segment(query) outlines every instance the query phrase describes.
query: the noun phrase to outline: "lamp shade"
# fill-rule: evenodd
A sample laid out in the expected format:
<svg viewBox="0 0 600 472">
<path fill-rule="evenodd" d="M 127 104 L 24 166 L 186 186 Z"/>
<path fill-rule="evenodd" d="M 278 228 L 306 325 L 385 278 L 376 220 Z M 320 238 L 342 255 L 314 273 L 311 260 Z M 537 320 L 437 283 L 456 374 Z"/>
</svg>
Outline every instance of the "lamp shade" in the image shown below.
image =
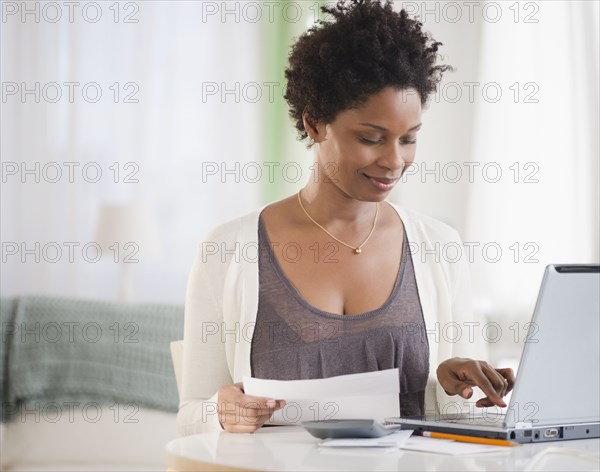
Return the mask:
<svg viewBox="0 0 600 472">
<path fill-rule="evenodd" d="M 157 223 L 154 214 L 147 206 L 139 204 L 129 205 L 106 205 L 101 208 L 96 233 L 96 241 L 102 247 L 103 253 L 116 243 L 122 248 L 128 243 L 135 243 L 139 249 L 139 253 L 145 256 L 157 255 L 159 248 L 159 240 Z"/>
</svg>

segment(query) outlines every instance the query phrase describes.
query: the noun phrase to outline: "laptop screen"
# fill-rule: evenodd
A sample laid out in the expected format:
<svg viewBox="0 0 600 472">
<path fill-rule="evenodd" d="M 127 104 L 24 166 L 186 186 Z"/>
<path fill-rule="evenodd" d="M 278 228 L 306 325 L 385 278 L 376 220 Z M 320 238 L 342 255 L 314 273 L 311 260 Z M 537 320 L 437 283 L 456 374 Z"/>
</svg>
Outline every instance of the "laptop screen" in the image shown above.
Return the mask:
<svg viewBox="0 0 600 472">
<path fill-rule="evenodd" d="M 505 425 L 511 427 L 521 423 L 541 424 L 594 422 L 600 419 L 600 321 L 600 265 L 548 265 L 545 271 L 520 363 L 515 388 L 507 411 Z"/>
</svg>

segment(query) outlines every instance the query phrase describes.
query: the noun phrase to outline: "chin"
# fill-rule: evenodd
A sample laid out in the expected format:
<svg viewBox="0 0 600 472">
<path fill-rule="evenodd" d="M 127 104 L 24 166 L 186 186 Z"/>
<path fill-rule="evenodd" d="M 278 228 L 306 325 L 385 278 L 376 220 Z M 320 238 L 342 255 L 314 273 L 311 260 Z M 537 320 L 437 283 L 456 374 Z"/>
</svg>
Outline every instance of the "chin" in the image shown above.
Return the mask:
<svg viewBox="0 0 600 472">
<path fill-rule="evenodd" d="M 360 201 L 367 202 L 381 202 L 386 200 L 390 193 L 390 191 L 381 192 L 377 191 L 363 191 L 359 192 L 355 192 L 349 195 L 353 198 Z"/>
</svg>

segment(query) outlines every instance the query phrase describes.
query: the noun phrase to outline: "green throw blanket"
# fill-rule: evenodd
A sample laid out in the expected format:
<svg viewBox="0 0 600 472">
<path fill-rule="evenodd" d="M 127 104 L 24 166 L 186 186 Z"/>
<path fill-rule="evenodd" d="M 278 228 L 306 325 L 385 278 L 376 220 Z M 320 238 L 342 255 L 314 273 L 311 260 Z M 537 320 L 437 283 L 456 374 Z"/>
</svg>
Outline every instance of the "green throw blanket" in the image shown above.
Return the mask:
<svg viewBox="0 0 600 472">
<path fill-rule="evenodd" d="M 33 411 L 42 409 L 51 402 L 104 402 L 176 412 L 178 408 L 178 394 L 170 352 L 170 341 L 183 339 L 183 307 L 154 304 L 123 304 L 40 296 L 25 296 L 14 299 L 0 299 L 1 331 L 1 364 L 2 404 L 1 417 L 3 422 L 15 419 L 21 408 Z"/>
</svg>

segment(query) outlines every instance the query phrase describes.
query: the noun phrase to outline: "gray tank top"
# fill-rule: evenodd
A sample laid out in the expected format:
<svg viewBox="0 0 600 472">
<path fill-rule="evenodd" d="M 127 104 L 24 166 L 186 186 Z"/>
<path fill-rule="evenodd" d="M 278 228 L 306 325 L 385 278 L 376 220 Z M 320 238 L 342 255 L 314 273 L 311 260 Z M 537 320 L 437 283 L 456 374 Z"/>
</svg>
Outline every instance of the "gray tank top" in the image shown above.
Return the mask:
<svg viewBox="0 0 600 472">
<path fill-rule="evenodd" d="M 405 233 L 402 257 L 394 288 L 387 301 L 378 309 L 357 315 L 340 315 L 320 310 L 305 301 L 284 274 L 269 243 L 261 216 L 259 220 L 258 238 L 259 256 L 259 297 L 257 317 L 251 345 L 251 369 L 253 377 L 279 380 L 312 379 L 395 368 L 399 368 L 400 410 L 402 416 L 424 415 L 424 394 L 429 371 L 429 347 L 407 238 Z"/>
</svg>

